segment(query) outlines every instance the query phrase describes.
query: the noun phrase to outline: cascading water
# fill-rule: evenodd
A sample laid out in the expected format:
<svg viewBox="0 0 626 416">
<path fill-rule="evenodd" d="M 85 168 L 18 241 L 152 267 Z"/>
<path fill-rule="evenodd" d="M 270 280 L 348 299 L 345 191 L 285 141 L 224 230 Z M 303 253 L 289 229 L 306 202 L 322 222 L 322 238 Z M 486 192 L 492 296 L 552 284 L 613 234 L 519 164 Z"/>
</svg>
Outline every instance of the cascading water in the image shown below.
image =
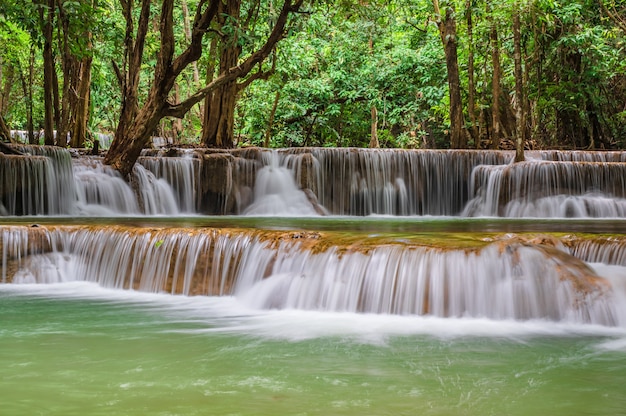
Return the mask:
<svg viewBox="0 0 626 416">
<path fill-rule="evenodd" d="M 174 212 L 167 212 L 169 215 L 178 211 L 189 214 L 196 212 L 196 191 L 197 187 L 196 178 L 198 170 L 199 160 L 193 157 L 193 153 L 183 153 L 181 157 L 141 157 L 138 162 L 146 169 L 154 175 L 156 179 L 161 180 L 163 184 L 172 188 L 174 199 L 174 203 L 177 208 Z"/>
<path fill-rule="evenodd" d="M 324 214 L 339 215 L 463 216 L 619 218 L 626 217 L 626 152 L 565 152 L 553 151 L 527 152 L 528 162 L 511 164 L 511 152 L 369 149 L 286 149 L 275 151 L 252 149 L 214 152 L 198 149 L 187 151 L 146 151 L 139 161 L 135 174 L 135 192 L 109 169 L 99 166 L 98 158 L 72 160 L 66 150 L 24 146 L 19 148 L 41 156 L 0 156 L 0 168 L 4 172 L 0 181 L 0 210 L 5 215 L 171 215 L 195 213 L 304 216 Z M 130 198 L 131 191 L 139 196 Z"/>
<path fill-rule="evenodd" d="M 0 155 L 0 215 L 8 216 L 25 215 L 73 215 L 96 216 L 135 215 L 178 215 L 182 213 L 196 213 L 196 174 L 198 161 L 190 157 L 180 158 L 143 159 L 136 165 L 131 179 L 136 185 L 137 192 L 114 170 L 102 164 L 101 158 L 88 156 L 73 159 L 66 149 L 44 146 L 14 146 L 25 155 Z"/>
<path fill-rule="evenodd" d="M 467 199 L 467 180 L 474 166 L 506 163 L 512 159 L 510 154 L 499 152 L 451 151 L 426 150 L 418 151 L 387 149 L 334 149 L 316 148 L 305 150 L 312 156 L 308 159 L 302 151 L 285 151 L 286 156 L 296 172 L 301 173 L 297 180 L 303 188 L 313 188 L 321 205 L 334 215 L 457 215 L 462 209 Z M 314 180 L 305 177 L 314 176 Z"/>
<path fill-rule="evenodd" d="M 0 388 L 8 398 L 2 409 L 13 415 L 30 415 L 42 409 L 57 415 L 166 413 L 196 416 L 203 413 L 270 415 L 291 413 L 314 414 L 551 414 L 563 416 L 579 413 L 613 415 L 623 414 L 626 335 L 626 226 L 620 219 L 622 153 L 531 152 L 529 163 L 510 168 L 510 152 L 295 149 L 273 151 L 257 149 L 173 151 L 143 152 L 130 186 L 96 158 L 69 159 L 67 150 L 58 150 L 68 162 L 60 174 L 53 156 L 0 156 L 0 202 L 3 215 L 74 215 L 123 217 L 79 219 L 55 218 L 0 218 L 0 344 L 3 373 Z M 471 215 L 611 216 L 611 221 L 545 219 L 540 221 L 456 218 L 250 218 L 187 216 L 179 218 L 136 218 L 145 214 L 174 216 L 180 213 L 233 214 L 253 211 L 267 195 L 280 198 L 264 214 L 287 215 L 283 209 L 297 206 L 303 194 L 309 205 L 295 213 L 345 215 L 451 216 L 472 208 Z M 565 210 L 529 208 L 533 203 L 573 198 Z M 617 204 L 613 211 L 601 211 L 604 203 Z"/>
<path fill-rule="evenodd" d="M 14 146 L 18 150 L 25 154 L 6 156 L 0 153 L 0 215 L 56 215 L 67 213 L 71 210 L 75 190 L 70 153 L 66 150 L 59 148 L 40 146 Z"/>
<path fill-rule="evenodd" d="M 531 161 L 501 166 L 478 166 L 473 171 L 470 186 L 475 196 L 467 204 L 462 215 L 467 216 L 541 217 L 613 217 L 622 218 L 626 216 L 626 164 L 610 162 L 557 162 Z"/>
<path fill-rule="evenodd" d="M 269 153 L 264 153 L 264 166 L 257 172 L 252 203 L 244 211 L 244 215 L 299 216 L 306 216 L 317 215 L 316 210 L 303 191 L 298 188 L 295 181 L 293 171 L 279 164 L 279 160 L 275 152 Z"/>
<path fill-rule="evenodd" d="M 131 186 L 115 171 L 111 168 L 102 164 L 100 158 L 83 158 L 74 162 L 74 176 L 76 181 L 77 195 L 74 211 L 84 215 L 110 216 L 115 215 L 174 215 L 180 212 L 177 201 L 172 189 L 164 179 L 159 179 L 140 164 L 136 165 L 133 172 L 133 180 L 136 184 L 138 191 L 134 192 Z"/>
<path fill-rule="evenodd" d="M 262 309 L 285 308 L 387 314 L 529 320 L 534 319 L 626 326 L 624 307 L 615 300 L 624 298 L 624 293 L 614 293 L 611 285 L 566 251 L 544 246 L 504 240 L 473 250 L 449 249 L 445 250 L 406 243 L 360 244 L 354 241 L 334 244 L 331 237 L 315 233 L 295 233 L 206 229 L 208 230 L 71 227 L 61 227 L 30 229 L 26 227 L 3 227 L 0 235 L 3 257 L 3 279 L 15 283 L 49 283 L 88 280 L 109 288 L 202 295 L 234 295 L 248 305 Z M 29 237 L 33 239 L 32 247 L 24 246 Z"/>
</svg>

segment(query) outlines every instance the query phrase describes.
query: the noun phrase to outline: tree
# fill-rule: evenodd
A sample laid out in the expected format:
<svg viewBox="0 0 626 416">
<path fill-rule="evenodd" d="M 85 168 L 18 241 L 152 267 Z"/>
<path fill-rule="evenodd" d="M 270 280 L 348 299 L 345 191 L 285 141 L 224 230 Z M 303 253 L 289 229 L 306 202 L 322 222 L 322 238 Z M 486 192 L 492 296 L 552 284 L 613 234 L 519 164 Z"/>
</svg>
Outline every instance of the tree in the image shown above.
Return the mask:
<svg viewBox="0 0 626 416">
<path fill-rule="evenodd" d="M 115 67 L 119 82 L 123 92 L 123 98 L 119 122 L 112 145 L 104 161 L 127 178 L 143 148 L 161 119 L 167 116 L 181 118 L 195 105 L 202 101 L 206 95 L 219 88 L 247 75 L 270 55 L 276 44 L 285 36 L 289 15 L 300 10 L 303 0 L 286 0 L 267 39 L 263 45 L 238 64 L 219 74 L 216 78 L 181 102 L 172 102 L 169 95 L 178 77 L 184 69 L 201 56 L 203 48 L 202 42 L 204 37 L 219 16 L 221 0 L 200 0 L 196 9 L 192 30 L 191 42 L 178 56 L 174 57 L 175 43 L 173 19 L 174 0 L 163 0 L 159 19 L 160 43 L 154 75 L 148 95 L 143 104 L 139 103 L 138 91 L 144 48 L 149 27 L 150 8 L 151 0 L 142 0 L 135 35 L 134 30 L 134 9 L 132 0 L 120 0 L 126 24 L 124 60 L 126 65 Z"/>
<path fill-rule="evenodd" d="M 39 6 L 39 14 L 41 29 L 44 41 L 43 49 L 44 71 L 44 83 L 43 87 L 44 95 L 44 107 L 45 111 L 44 122 L 44 143 L 47 145 L 54 145 L 54 127 L 58 118 L 58 91 L 56 79 L 56 70 L 54 64 L 53 45 L 53 27 L 55 4 L 55 0 L 42 0 Z M 55 91 L 57 92 L 57 96 L 55 98 Z"/>
<path fill-rule="evenodd" d="M 444 48 L 446 63 L 450 103 L 450 146 L 453 148 L 467 148 L 467 138 L 464 129 L 464 122 L 462 101 L 461 97 L 460 80 L 458 65 L 456 20 L 454 7 L 450 2 L 445 9 L 445 14 L 442 14 L 438 0 L 433 0 L 433 4 L 436 18 L 436 22 Z"/>
<path fill-rule="evenodd" d="M 235 110 L 239 93 L 257 79 L 267 79 L 273 72 L 274 66 L 265 72 L 259 64 L 258 71 L 249 76 L 244 81 L 239 82 L 235 79 L 225 83 L 207 94 L 202 132 L 202 141 L 207 147 L 226 148 L 234 148 L 234 130 Z M 242 0 L 233 0 L 220 5 L 217 20 L 217 30 L 220 34 L 217 44 L 211 44 L 214 53 L 207 70 L 212 76 L 215 68 L 211 65 L 215 65 L 217 51 L 219 47 L 219 55 L 218 74 L 224 74 L 237 65 L 242 51 L 243 36 L 252 34 L 259 12 L 260 2 L 250 2 L 247 12 L 242 17 Z M 273 10 L 270 10 L 270 19 Z"/>
<path fill-rule="evenodd" d="M 492 102 L 491 111 L 492 115 L 491 144 L 491 149 L 498 149 L 500 144 L 502 131 L 501 120 L 501 107 L 500 103 L 501 97 L 501 84 L 500 47 L 497 24 L 492 12 L 489 2 L 487 2 L 487 12 L 490 22 L 490 33 L 489 37 L 490 41 L 492 61 Z"/>
<path fill-rule="evenodd" d="M 473 23 L 473 4 L 472 0 L 466 0 L 466 5 L 465 9 L 467 29 L 468 47 L 467 69 L 468 75 L 468 111 L 470 122 L 470 127 L 469 132 L 474 141 L 474 147 L 478 149 L 480 148 L 480 139 L 477 128 L 476 109 L 476 90 L 475 75 L 474 52 Z"/>
<path fill-rule="evenodd" d="M 516 106 L 516 131 L 515 150 L 516 148 L 515 162 L 519 162 L 524 161 L 524 146 L 526 137 L 526 118 L 524 102 L 526 98 L 524 95 L 522 67 L 521 36 L 520 9 L 519 2 L 516 0 L 514 4 L 513 17 L 514 53 L 514 67 Z"/>
<path fill-rule="evenodd" d="M 60 27 L 60 52 L 63 83 L 59 117 L 57 127 L 57 144 L 63 146 L 67 144 L 66 139 L 69 132 L 71 147 L 84 147 L 87 128 L 91 79 L 92 57 L 92 44 L 91 21 L 96 14 L 90 2 L 61 2 L 57 4 L 58 16 L 57 21 Z"/>
</svg>

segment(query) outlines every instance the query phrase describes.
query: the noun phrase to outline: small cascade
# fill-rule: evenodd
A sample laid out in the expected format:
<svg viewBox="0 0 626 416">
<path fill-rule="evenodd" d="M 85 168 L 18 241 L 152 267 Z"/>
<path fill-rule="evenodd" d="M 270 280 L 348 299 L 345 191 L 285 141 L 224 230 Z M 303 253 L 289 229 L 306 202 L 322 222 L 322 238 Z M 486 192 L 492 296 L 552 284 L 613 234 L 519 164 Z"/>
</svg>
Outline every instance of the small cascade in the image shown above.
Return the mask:
<svg viewBox="0 0 626 416">
<path fill-rule="evenodd" d="M 151 172 L 158 180 L 162 180 L 170 186 L 173 192 L 178 211 L 185 213 L 196 213 L 196 198 L 197 182 L 196 177 L 199 170 L 199 159 L 194 158 L 192 153 L 185 153 L 179 157 L 141 157 L 138 161 L 144 168 Z"/>
<path fill-rule="evenodd" d="M 192 229 L 176 228 L 146 229 L 130 227 L 5 227 L 0 227 L 0 246 L 3 282 L 24 283 L 50 283 L 81 280 L 92 281 L 109 288 L 200 295 L 233 295 L 247 305 L 261 309 L 287 308 L 368 313 L 527 320 L 533 319 L 626 326 L 623 304 L 615 300 L 625 297 L 584 263 L 566 252 L 550 246 L 529 243 L 513 238 L 498 241 L 473 249 L 437 248 L 407 242 L 393 243 L 319 233 L 220 229 Z"/>
<path fill-rule="evenodd" d="M 472 173 L 470 187 L 474 196 L 467 204 L 462 215 L 467 216 L 541 217 L 626 217 L 626 164 L 611 162 L 559 162 L 531 161 L 507 165 L 495 166 L 477 166 Z"/>
<path fill-rule="evenodd" d="M 133 169 L 133 178 L 130 180 L 136 182 L 136 188 L 139 198 L 139 204 L 142 209 L 142 213 L 146 215 L 177 215 L 179 212 L 177 201 L 172 189 L 166 180 L 157 178 L 153 173 L 145 168 L 140 164 L 136 164 Z"/>
<path fill-rule="evenodd" d="M 622 163 L 626 162 L 626 152 L 620 151 L 574 151 L 552 150 L 543 150 L 539 151 L 526 151 L 526 157 L 531 159 L 560 162 L 588 162 L 611 163 Z"/>
<path fill-rule="evenodd" d="M 291 149 L 283 151 L 285 156 L 293 159 L 289 162 L 300 176 L 295 179 L 304 188 L 309 188 L 314 191 L 320 204 L 333 215 L 459 215 L 468 199 L 468 179 L 473 168 L 479 165 L 498 165 L 510 162 L 513 158 L 511 152 L 479 151 L 411 150 L 385 149 L 365 149 L 343 148 L 337 149 L 313 148 L 309 149 Z M 293 160 L 295 155 L 300 155 L 300 161 Z M 309 152 L 313 160 L 306 156 Z"/>
<path fill-rule="evenodd" d="M 112 143 L 114 137 L 113 134 L 99 133 L 93 133 L 95 141 L 96 140 L 98 140 L 98 145 L 100 149 L 109 149 Z"/>
<path fill-rule="evenodd" d="M 134 167 L 131 182 L 136 185 L 137 192 L 113 169 L 103 164 L 99 156 L 90 158 L 82 158 L 75 161 L 74 168 L 78 199 L 77 210 L 80 214 L 96 216 L 129 215 L 175 215 L 180 213 L 177 200 L 172 188 L 166 179 L 159 179 L 150 171 L 138 164 Z"/>
<path fill-rule="evenodd" d="M 74 202 L 74 195 L 75 191 L 73 177 L 71 156 L 67 150 L 55 147 L 43 146 L 13 146 L 25 155 L 6 155 L 0 154 L 0 215 L 57 215 L 70 212 Z"/>
<path fill-rule="evenodd" d="M 570 253 L 576 257 L 591 263 L 601 263 L 609 265 L 618 265 L 626 267 L 626 240 L 612 237 L 599 237 L 592 239 L 577 239 L 571 238 L 565 241 Z"/>
<path fill-rule="evenodd" d="M 130 215 L 136 215 L 141 212 L 135 195 L 131 188 L 117 172 L 111 168 L 102 164 L 100 158 L 83 158 L 75 161 L 74 170 L 77 192 L 77 212 L 83 215 L 106 216 L 123 214 Z"/>
<path fill-rule="evenodd" d="M 275 152 L 267 152 L 263 153 L 264 165 L 257 173 L 253 191 L 253 201 L 244 211 L 245 215 L 265 216 L 269 215 L 276 216 L 312 216 L 317 214 L 314 206 L 305 193 L 299 189 L 295 181 L 293 171 L 284 166 L 279 166 L 279 160 Z"/>
<path fill-rule="evenodd" d="M 29 143 L 29 132 L 24 130 L 10 130 L 11 138 L 18 143 L 27 144 Z M 41 135 L 39 131 L 35 131 L 37 132 L 33 132 L 34 136 L 36 137 L 37 141 Z"/>
<path fill-rule="evenodd" d="M 48 146 L 14 146 L 22 155 L 0 155 L 0 215 L 78 215 L 101 216 L 126 215 L 178 215 L 182 212 L 195 213 L 195 176 L 197 162 L 190 158 L 183 158 L 171 160 L 164 158 L 158 162 L 144 161 L 155 173 L 137 164 L 134 170 L 132 180 L 137 186 L 137 192 L 113 169 L 103 165 L 100 157 L 85 156 L 73 159 L 67 149 Z"/>
</svg>

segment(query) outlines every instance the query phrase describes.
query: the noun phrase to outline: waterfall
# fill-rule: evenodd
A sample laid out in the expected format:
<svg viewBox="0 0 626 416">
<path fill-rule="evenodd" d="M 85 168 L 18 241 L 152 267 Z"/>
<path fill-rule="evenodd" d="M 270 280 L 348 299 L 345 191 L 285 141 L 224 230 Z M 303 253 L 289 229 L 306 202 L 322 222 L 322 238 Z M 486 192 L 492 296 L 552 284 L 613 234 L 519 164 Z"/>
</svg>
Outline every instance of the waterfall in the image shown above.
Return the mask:
<svg viewBox="0 0 626 416">
<path fill-rule="evenodd" d="M 25 156 L 17 155 L 6 156 L 0 153 L 0 215 L 57 215 L 70 212 L 74 201 L 74 187 L 71 157 L 67 150 L 55 147 L 41 146 L 14 146 Z"/>
<path fill-rule="evenodd" d="M 461 216 L 616 218 L 626 217 L 626 152 L 587 152 L 537 151 L 527 152 L 528 162 L 512 164 L 513 153 L 499 151 L 299 148 L 274 150 L 253 148 L 215 151 L 206 149 L 164 149 L 143 151 L 134 170 L 131 187 L 114 172 L 102 166 L 100 157 L 72 158 L 66 149 L 41 146 L 20 146 L 21 152 L 30 152 L 30 156 L 0 156 L 0 215 L 159 215 L 208 214 L 296 216 L 333 215 Z"/>
<path fill-rule="evenodd" d="M 244 210 L 244 215 L 254 215 L 293 216 L 310 216 L 317 215 L 315 208 L 305 193 L 299 189 L 295 181 L 293 171 L 279 164 L 279 159 L 275 152 L 263 153 L 264 165 L 256 174 L 256 178 L 253 190 L 253 203 Z"/>
<path fill-rule="evenodd" d="M 45 146 L 15 146 L 23 155 L 0 155 L 0 215 L 74 215 L 97 216 L 132 215 L 178 215 L 182 213 L 196 213 L 196 176 L 198 160 L 190 157 L 150 159 L 142 157 L 134 169 L 131 182 L 136 184 L 136 190 L 111 168 L 102 164 L 101 157 L 85 156 L 73 159 L 67 149 Z"/>
<path fill-rule="evenodd" d="M 102 164 L 100 158 L 84 158 L 74 162 L 74 170 L 77 192 L 77 212 L 84 215 L 101 216 L 108 216 L 117 214 L 138 215 L 140 211 L 135 195 L 131 188 L 117 172 L 111 168 Z"/>
<path fill-rule="evenodd" d="M 468 188 L 467 183 L 470 173 L 475 166 L 508 163 L 512 158 L 512 154 L 504 152 L 483 151 L 402 150 L 394 149 L 361 149 L 345 148 L 337 149 L 315 148 L 307 149 L 316 163 L 309 163 L 302 150 L 285 150 L 286 155 L 304 154 L 299 158 L 310 166 L 296 168 L 296 172 L 303 171 L 310 176 L 310 171 L 317 178 L 312 185 L 306 185 L 307 179 L 300 177 L 296 180 L 304 188 L 312 188 L 321 204 L 333 215 L 457 215 L 461 212 L 466 201 Z M 291 165 L 298 165 L 293 160 Z"/>
<path fill-rule="evenodd" d="M 562 249 L 522 242 L 515 239 L 498 241 L 475 249 L 443 249 L 410 243 L 381 243 L 357 237 L 347 240 L 317 233 L 219 229 L 195 229 L 173 228 L 146 229 L 130 227 L 45 227 L 3 226 L 0 230 L 0 246 L 3 282 L 24 283 L 49 283 L 86 280 L 111 288 L 190 295 L 233 295 L 250 306 L 260 308 L 288 308 L 386 314 L 429 315 L 444 317 L 481 317 L 493 319 L 535 319 L 625 326 L 624 305 L 615 300 L 625 297 L 583 262 Z"/>
<path fill-rule="evenodd" d="M 521 163 L 496 166 L 478 166 L 473 170 L 470 185 L 473 195 L 463 211 L 463 216 L 545 217 L 626 217 L 626 164 L 611 162 L 560 162 L 530 161 Z"/>
<path fill-rule="evenodd" d="M 148 170 L 153 173 L 156 178 L 163 181 L 171 187 L 174 195 L 175 202 L 178 207 L 177 210 L 184 213 L 195 213 L 196 207 L 196 187 L 197 189 L 196 177 L 198 170 L 199 160 L 193 157 L 192 153 L 187 153 L 180 157 L 143 157 L 139 158 L 138 163 Z"/>
</svg>

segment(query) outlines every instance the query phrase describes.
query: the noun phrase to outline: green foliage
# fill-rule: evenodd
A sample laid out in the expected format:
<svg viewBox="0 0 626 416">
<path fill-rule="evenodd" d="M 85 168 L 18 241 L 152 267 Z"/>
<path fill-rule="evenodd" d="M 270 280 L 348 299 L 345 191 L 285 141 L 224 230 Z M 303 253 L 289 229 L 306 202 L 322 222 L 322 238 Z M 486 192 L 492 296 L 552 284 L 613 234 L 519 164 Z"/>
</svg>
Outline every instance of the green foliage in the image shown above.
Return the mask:
<svg viewBox="0 0 626 416">
<path fill-rule="evenodd" d="M 386 147 L 420 147 L 426 142 L 445 148 L 450 124 L 445 58 L 431 0 L 360 1 L 349 0 L 306 2 L 305 13 L 293 18 L 286 38 L 277 45 L 276 52 L 261 68 L 274 74 L 265 81 L 256 81 L 239 93 L 234 132 L 241 145 L 263 145 L 269 128 L 272 146 L 368 146 L 371 127 L 371 107 L 377 108 L 379 142 Z M 626 99 L 626 3 L 622 0 L 559 0 L 481 1 L 440 0 L 441 7 L 454 6 L 456 13 L 458 55 L 466 121 L 469 91 L 468 64 L 471 48 L 475 69 L 475 94 L 481 134 L 488 134 L 491 117 L 493 68 L 489 34 L 494 24 L 500 41 L 501 81 L 505 134 L 511 136 L 515 130 L 514 106 L 521 98 L 530 112 L 527 126 L 538 145 L 578 147 L 591 145 L 591 136 L 605 148 L 626 144 L 626 117 L 623 106 Z M 89 128 L 94 131 L 114 132 L 122 93 L 111 62 L 123 67 L 123 47 L 125 24 L 118 0 L 67 0 L 56 2 L 54 44 L 59 83 L 63 83 L 61 65 L 63 22 L 69 29 L 67 43 L 73 57 L 93 55 Z M 21 79 L 27 80 L 33 49 L 34 128 L 42 125 L 42 43 L 40 11 L 48 9 L 41 1 L 5 0 L 0 11 L 0 65 L 6 81 L 8 73 L 15 72 L 3 116 L 12 128 L 25 129 L 27 110 Z M 239 20 L 226 15 L 223 25 L 207 34 L 196 74 L 190 66 L 181 75 L 176 89 L 182 99 L 192 93 L 217 69 L 209 64 L 208 52 L 212 39 L 237 39 L 243 58 L 263 44 L 280 7 L 273 0 L 244 2 Z M 525 97 L 515 97 L 512 22 L 516 4 L 521 12 Z M 141 77 L 140 100 L 147 96 L 161 40 L 156 19 L 151 22 Z M 194 108 L 185 119 L 183 136 L 192 142 L 198 138 L 202 120 L 199 108 Z M 177 54 L 186 47 L 181 2 L 175 2 Z M 194 10 L 199 0 L 188 0 L 189 10 Z M 278 100 L 271 126 L 270 120 L 277 93 Z M 473 35 L 473 45 L 468 44 L 469 28 Z M 152 5 L 155 16 L 158 11 L 160 1 Z M 575 126 L 565 132 L 564 128 L 568 123 Z M 472 27 L 467 24 L 471 11 Z"/>
<path fill-rule="evenodd" d="M 378 5 L 360 5 L 343 9 L 318 7 L 302 26 L 299 31 L 283 42 L 279 49 L 279 63 L 274 81 L 267 84 L 256 84 L 240 105 L 255 107 L 258 111 L 246 111 L 246 120 L 238 120 L 246 132 L 267 128 L 272 101 L 277 91 L 281 92 L 272 131 L 272 146 L 365 146 L 369 143 L 371 106 L 377 107 L 382 145 L 396 147 L 408 143 L 407 137 L 413 136 L 433 119 L 432 109 L 442 104 L 446 94 L 445 65 L 436 34 L 428 34 L 418 41 L 413 30 L 399 14 L 397 5 L 386 3 Z M 249 136 L 251 144 L 262 145 L 262 135 Z"/>
</svg>

